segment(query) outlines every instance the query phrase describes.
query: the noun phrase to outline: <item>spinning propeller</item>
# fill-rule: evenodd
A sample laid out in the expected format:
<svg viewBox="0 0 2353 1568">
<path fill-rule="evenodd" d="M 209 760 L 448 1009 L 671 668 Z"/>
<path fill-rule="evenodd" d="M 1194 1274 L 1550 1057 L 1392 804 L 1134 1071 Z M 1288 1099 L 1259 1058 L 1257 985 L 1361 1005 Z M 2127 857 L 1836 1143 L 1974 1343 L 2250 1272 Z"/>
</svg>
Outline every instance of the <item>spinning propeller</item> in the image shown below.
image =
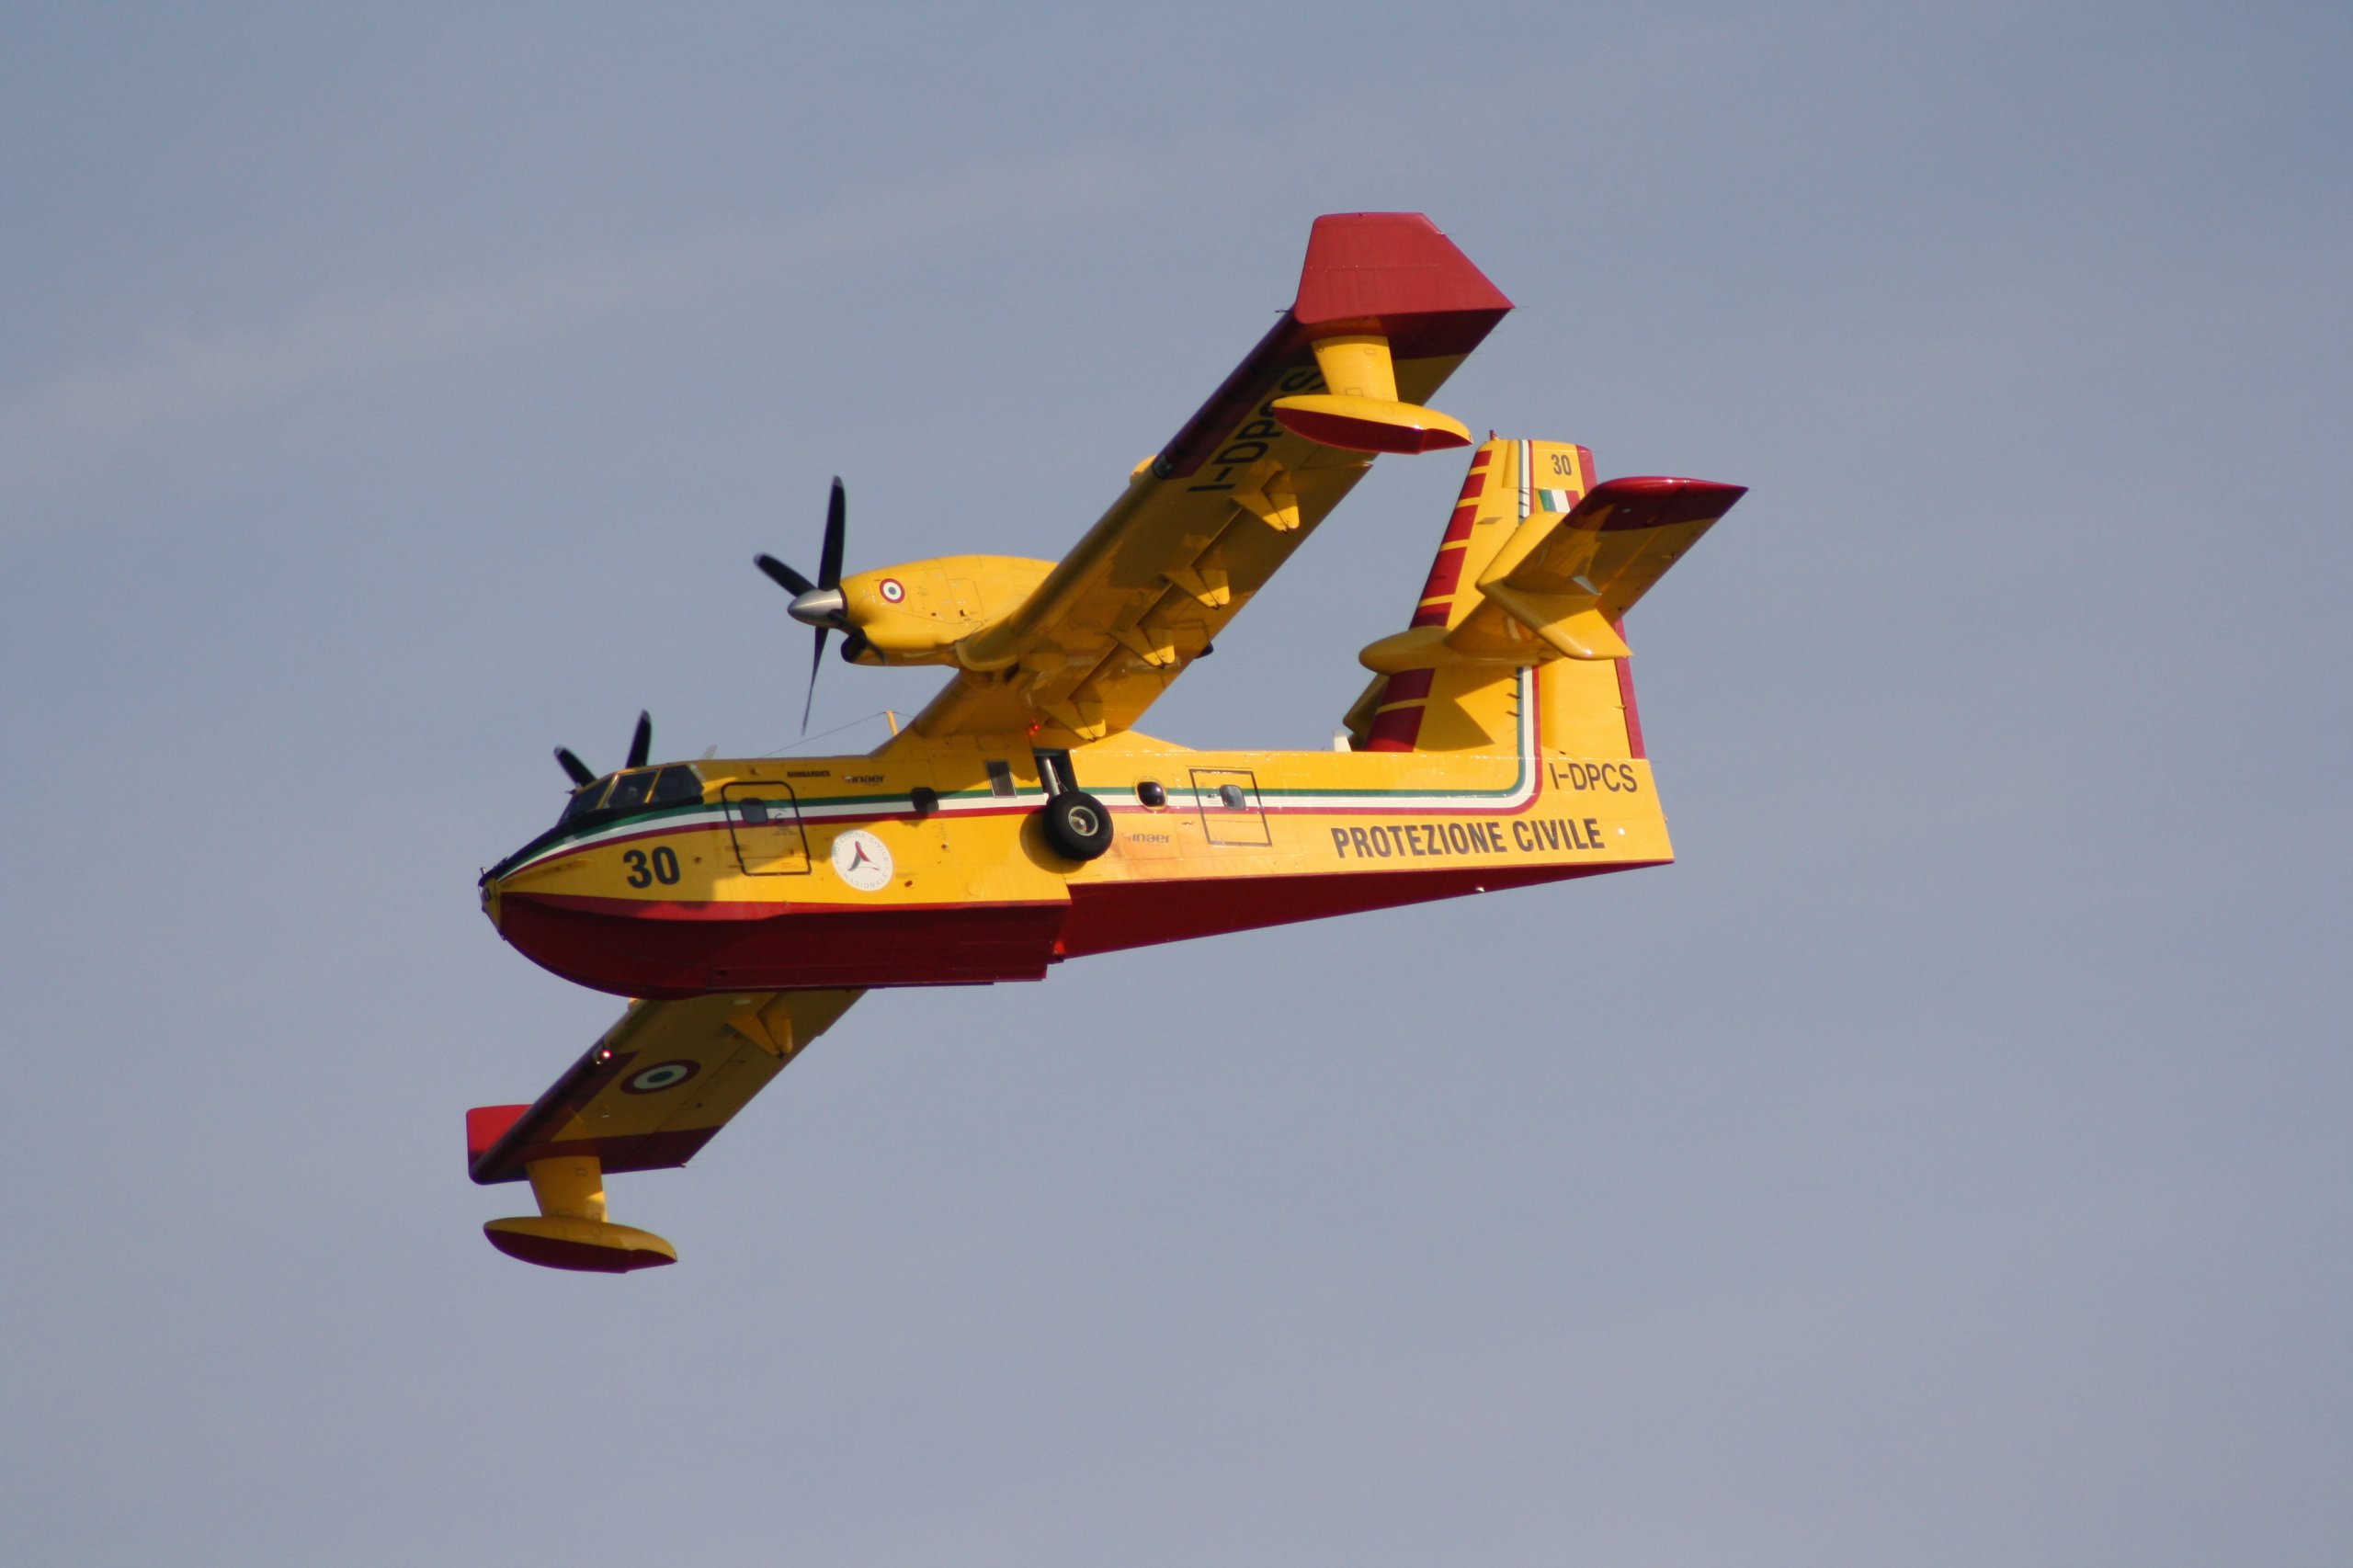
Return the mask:
<svg viewBox="0 0 2353 1568">
<path fill-rule="evenodd" d="M 643 767 L 649 759 L 652 733 L 650 713 L 642 710 L 638 718 L 624 767 L 629 769 Z M 589 785 L 599 777 L 568 748 L 560 746 L 553 752 L 556 759 L 576 787 Z"/>
<path fill-rule="evenodd" d="M 764 553 L 756 556 L 756 565 L 793 597 L 787 611 L 795 619 L 816 629 L 811 677 L 801 732 L 806 734 L 817 674 L 829 631 L 839 628 L 848 633 L 842 655 L 853 662 L 864 644 L 864 636 L 849 624 L 847 603 L 839 587 L 846 531 L 846 492 L 841 479 L 833 479 L 821 549 L 818 577 L 813 581 L 781 561 Z"/>
</svg>

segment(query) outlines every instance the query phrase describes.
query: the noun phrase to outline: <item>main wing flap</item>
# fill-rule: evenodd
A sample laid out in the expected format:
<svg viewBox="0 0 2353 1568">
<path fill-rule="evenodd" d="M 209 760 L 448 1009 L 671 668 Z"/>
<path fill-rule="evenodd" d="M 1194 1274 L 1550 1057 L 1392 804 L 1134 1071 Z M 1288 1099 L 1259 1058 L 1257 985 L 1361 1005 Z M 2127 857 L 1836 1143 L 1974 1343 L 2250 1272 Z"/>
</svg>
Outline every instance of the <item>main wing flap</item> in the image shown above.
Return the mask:
<svg viewBox="0 0 2353 1568">
<path fill-rule="evenodd" d="M 595 1155 L 606 1173 L 682 1166 L 812 1040 L 829 1028 L 862 994 L 855 989 L 713 995 L 672 1002 L 640 1001 L 533 1105 L 479 1108 L 468 1116 L 470 1172 L 477 1184 L 521 1180 L 530 1161 L 568 1156 Z"/>
<path fill-rule="evenodd" d="M 1019 609 L 957 650 L 964 670 L 910 727 L 923 736 L 1052 731 L 1057 738 L 1090 739 L 1130 727 L 1265 584 L 1368 470 L 1367 455 L 1319 444 L 1283 427 L 1274 401 L 1326 390 L 1314 346 L 1340 336 L 1375 335 L 1386 342 L 1399 404 L 1423 404 L 1511 305 L 1426 217 L 1387 213 L 1324 216 L 1315 223 L 1296 302 L 1161 452 L 1134 471 L 1127 489 Z"/>
</svg>

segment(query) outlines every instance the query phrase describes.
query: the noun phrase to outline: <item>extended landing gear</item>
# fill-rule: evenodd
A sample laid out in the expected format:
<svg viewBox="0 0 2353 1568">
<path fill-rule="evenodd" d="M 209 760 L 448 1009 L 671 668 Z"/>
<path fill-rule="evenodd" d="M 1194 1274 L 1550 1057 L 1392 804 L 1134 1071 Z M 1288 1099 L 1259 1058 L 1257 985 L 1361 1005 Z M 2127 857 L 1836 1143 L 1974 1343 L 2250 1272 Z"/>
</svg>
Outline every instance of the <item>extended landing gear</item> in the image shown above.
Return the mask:
<svg viewBox="0 0 2353 1568">
<path fill-rule="evenodd" d="M 1049 799 L 1036 814 L 1045 843 L 1056 855 L 1082 864 L 1098 858 L 1109 848 L 1113 835 L 1111 814 L 1100 801 L 1078 788 L 1068 750 L 1040 749 L 1035 753 L 1040 781 Z"/>
<path fill-rule="evenodd" d="M 1110 812 L 1097 799 L 1081 790 L 1072 790 L 1051 796 L 1037 814 L 1047 843 L 1060 857 L 1085 863 L 1099 857 L 1110 847 L 1113 833 Z"/>
<path fill-rule="evenodd" d="M 676 1263 L 676 1253 L 669 1242 L 652 1233 L 607 1221 L 600 1163 L 595 1156 L 566 1156 L 530 1161 L 525 1168 L 542 1213 L 538 1216 L 493 1220 L 484 1224 L 485 1236 L 499 1251 L 525 1262 L 564 1270 L 618 1273 Z"/>
</svg>

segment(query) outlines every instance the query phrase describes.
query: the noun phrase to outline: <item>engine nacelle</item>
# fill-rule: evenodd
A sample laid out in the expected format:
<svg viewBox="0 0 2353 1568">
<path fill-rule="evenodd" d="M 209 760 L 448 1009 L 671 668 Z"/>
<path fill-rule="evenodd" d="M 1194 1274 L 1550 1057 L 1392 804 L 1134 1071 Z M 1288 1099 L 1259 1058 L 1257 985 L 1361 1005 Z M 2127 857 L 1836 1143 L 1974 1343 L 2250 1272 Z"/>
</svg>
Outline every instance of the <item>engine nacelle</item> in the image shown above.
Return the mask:
<svg viewBox="0 0 2353 1568">
<path fill-rule="evenodd" d="M 840 583 L 845 620 L 863 642 L 852 643 L 858 663 L 891 665 L 950 662 L 953 645 L 1017 608 L 1053 569 L 1053 562 L 1019 558 L 969 555 L 931 559 L 880 568 L 845 576 Z"/>
</svg>

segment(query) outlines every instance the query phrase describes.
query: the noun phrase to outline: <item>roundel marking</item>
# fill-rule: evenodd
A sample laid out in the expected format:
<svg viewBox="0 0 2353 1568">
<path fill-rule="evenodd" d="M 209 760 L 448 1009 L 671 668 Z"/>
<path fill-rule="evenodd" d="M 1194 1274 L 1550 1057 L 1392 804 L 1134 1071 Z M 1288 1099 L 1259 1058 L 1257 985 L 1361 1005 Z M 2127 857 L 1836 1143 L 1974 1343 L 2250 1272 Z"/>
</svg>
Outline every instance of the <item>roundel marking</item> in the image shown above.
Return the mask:
<svg viewBox="0 0 2353 1568">
<path fill-rule="evenodd" d="M 886 845 L 873 834 L 862 829 L 849 829 L 839 834 L 833 842 L 830 858 L 836 874 L 851 888 L 864 892 L 877 892 L 888 884 L 893 873 L 893 860 Z"/>
<path fill-rule="evenodd" d="M 636 1094 L 652 1094 L 673 1088 L 693 1078 L 700 1069 L 698 1062 L 687 1060 L 674 1060 L 651 1065 L 633 1074 L 620 1086 L 626 1092 Z"/>
<path fill-rule="evenodd" d="M 886 577 L 880 582 L 879 590 L 882 597 L 888 602 L 894 605 L 901 603 L 905 596 L 905 588 L 897 579 Z"/>
</svg>

